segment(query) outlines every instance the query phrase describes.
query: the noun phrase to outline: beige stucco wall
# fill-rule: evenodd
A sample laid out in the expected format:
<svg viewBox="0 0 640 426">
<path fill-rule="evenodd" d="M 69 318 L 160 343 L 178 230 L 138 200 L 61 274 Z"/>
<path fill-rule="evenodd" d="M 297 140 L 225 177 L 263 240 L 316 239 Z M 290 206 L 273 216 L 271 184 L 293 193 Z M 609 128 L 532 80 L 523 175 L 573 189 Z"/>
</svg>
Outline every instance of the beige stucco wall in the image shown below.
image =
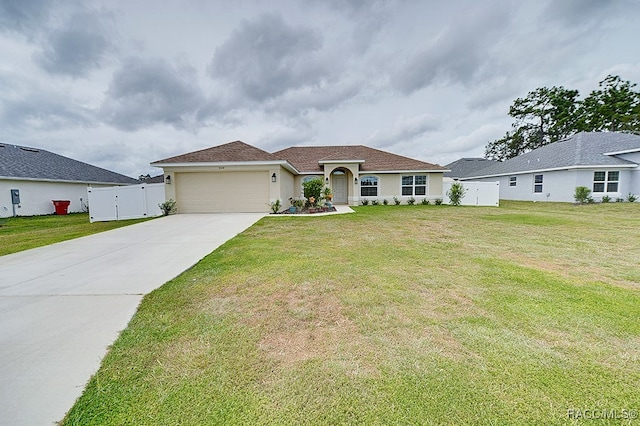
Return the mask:
<svg viewBox="0 0 640 426">
<path fill-rule="evenodd" d="M 243 165 L 241 166 L 202 166 L 168 167 L 164 168 L 164 176 L 171 176 L 171 184 L 165 185 L 165 199 L 174 199 L 177 203 L 178 212 L 190 212 L 194 209 L 202 211 L 220 212 L 227 211 L 268 212 L 270 203 L 280 198 L 283 208 L 289 205 L 287 199 L 293 195 L 294 175 L 280 165 Z M 202 201 L 198 202 L 198 207 L 192 206 L 180 207 L 185 196 L 190 204 L 198 192 Z M 276 173 L 276 182 L 272 182 L 271 176 Z M 185 188 L 184 181 L 188 180 L 189 188 Z M 181 195 L 179 191 L 190 192 Z"/>
<path fill-rule="evenodd" d="M 394 195 L 403 201 L 410 198 L 410 196 L 402 196 L 401 183 L 401 177 L 412 173 L 368 173 L 362 172 L 360 178 L 367 176 L 374 176 L 378 177 L 378 197 L 359 197 L 371 200 L 376 199 L 380 201 L 386 199 L 390 202 L 392 202 Z M 432 200 L 442 197 L 443 172 L 427 173 L 427 196 L 415 196 L 416 200 L 421 201 L 423 197 Z M 358 196 L 360 193 L 360 187 L 358 186 L 357 190 Z M 426 174 L 424 173 L 415 173 L 418 174 Z"/>
<path fill-rule="evenodd" d="M 165 194 L 167 199 L 173 199 L 179 202 L 179 194 L 176 194 L 176 178 L 180 178 L 179 173 L 194 172 L 222 173 L 237 172 L 247 172 L 264 171 L 267 185 L 263 190 L 266 195 L 265 205 L 279 199 L 284 209 L 289 206 L 289 198 L 302 196 L 302 180 L 310 175 L 295 175 L 281 166 L 264 166 L 257 166 L 193 167 L 165 168 L 164 175 L 171 175 L 172 185 L 165 185 Z M 348 204 L 353 205 L 359 204 L 361 200 L 360 193 L 360 179 L 365 176 L 372 175 L 378 177 L 378 197 L 365 197 L 370 200 L 377 199 L 381 202 L 385 198 L 391 203 L 395 195 L 405 203 L 410 196 L 401 196 L 401 176 L 411 174 L 410 172 L 404 173 L 359 173 L 359 163 L 332 163 L 325 165 L 324 173 L 314 174 L 324 181 L 329 177 L 329 186 L 332 186 L 332 172 L 337 169 L 342 169 L 346 170 Z M 415 196 L 418 203 L 423 198 L 434 200 L 443 196 L 443 172 L 438 172 L 427 173 L 427 196 Z M 276 173 L 277 178 L 275 183 L 271 182 L 272 173 Z M 354 176 L 358 176 L 358 183 L 355 183 Z M 234 182 L 229 182 L 230 187 L 233 188 Z M 234 198 L 229 193 L 226 198 Z M 269 210 L 267 205 L 265 211 Z"/>
</svg>

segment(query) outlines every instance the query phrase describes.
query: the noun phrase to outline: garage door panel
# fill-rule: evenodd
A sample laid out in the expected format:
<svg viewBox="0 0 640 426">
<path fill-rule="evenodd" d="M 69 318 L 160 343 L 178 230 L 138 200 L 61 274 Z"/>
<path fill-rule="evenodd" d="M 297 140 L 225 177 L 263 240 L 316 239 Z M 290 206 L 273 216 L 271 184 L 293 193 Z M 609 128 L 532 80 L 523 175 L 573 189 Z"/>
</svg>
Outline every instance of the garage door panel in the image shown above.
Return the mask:
<svg viewBox="0 0 640 426">
<path fill-rule="evenodd" d="M 269 176 L 267 171 L 260 172 L 229 172 L 207 173 L 179 173 L 175 174 L 176 188 L 176 199 L 179 212 L 186 213 L 244 212 L 263 212 L 268 211 L 269 192 Z"/>
</svg>

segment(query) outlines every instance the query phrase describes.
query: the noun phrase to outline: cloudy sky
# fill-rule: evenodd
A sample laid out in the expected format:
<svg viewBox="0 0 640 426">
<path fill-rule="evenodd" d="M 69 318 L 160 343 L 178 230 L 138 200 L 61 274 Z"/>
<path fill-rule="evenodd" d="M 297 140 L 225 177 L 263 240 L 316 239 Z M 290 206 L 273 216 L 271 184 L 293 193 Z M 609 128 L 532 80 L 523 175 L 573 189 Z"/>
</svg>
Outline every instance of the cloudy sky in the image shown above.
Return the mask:
<svg viewBox="0 0 640 426">
<path fill-rule="evenodd" d="M 539 87 L 566 86 L 586 96 L 609 73 L 640 84 L 640 0 L 442 0 L 272 0 L 268 1 L 168 0 L 0 0 L 0 142 L 41 148 L 131 176 L 161 173 L 148 163 L 167 157 L 240 139 L 270 152 L 294 145 L 362 144 L 442 165 L 464 156 L 482 156 L 486 143 L 504 135 L 512 122 L 506 114 L 512 101 Z"/>
</svg>

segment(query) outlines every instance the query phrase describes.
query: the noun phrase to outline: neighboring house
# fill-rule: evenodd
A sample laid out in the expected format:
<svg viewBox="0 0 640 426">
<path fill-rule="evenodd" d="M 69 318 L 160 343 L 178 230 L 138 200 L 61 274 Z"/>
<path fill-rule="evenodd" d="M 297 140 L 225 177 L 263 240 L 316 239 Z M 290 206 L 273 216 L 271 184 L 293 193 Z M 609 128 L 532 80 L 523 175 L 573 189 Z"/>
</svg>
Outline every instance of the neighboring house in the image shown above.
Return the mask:
<svg viewBox="0 0 640 426">
<path fill-rule="evenodd" d="M 269 212 L 269 204 L 279 199 L 286 208 L 289 198 L 301 197 L 302 183 L 308 179 L 319 178 L 332 190 L 334 204 L 358 205 L 361 199 L 375 200 L 391 199 L 396 196 L 405 202 L 412 196 L 417 200 L 442 198 L 443 167 L 360 145 L 350 146 L 292 147 L 273 153 L 269 153 L 240 141 L 230 143 L 161 160 L 150 164 L 164 170 L 166 198 L 176 200 L 178 211 L 182 213 L 227 212 Z"/>
<path fill-rule="evenodd" d="M 495 160 L 491 160 L 483 158 L 462 158 L 444 166 L 445 168 L 451 170 L 444 173 L 445 180 L 457 180 L 461 177 L 468 176 L 493 164 L 498 162 Z"/>
<path fill-rule="evenodd" d="M 135 179 L 41 149 L 0 143 L 0 217 L 12 216 L 15 208 L 15 215 L 24 216 L 50 214 L 56 211 L 51 200 L 70 200 L 68 212 L 80 212 L 87 209 L 87 189 L 90 185 L 94 187 L 135 184 L 140 183 Z M 12 199 L 12 190 L 18 190 L 19 202 L 14 204 L 16 200 Z"/>
<path fill-rule="evenodd" d="M 542 147 L 503 162 L 499 162 L 461 177 L 460 180 L 481 181 L 500 181 L 500 199 L 518 200 L 574 202 L 575 187 L 582 186 L 588 187 L 592 192 L 591 196 L 596 200 L 601 200 L 604 195 L 614 200 L 625 197 L 630 193 L 640 194 L 640 136 L 633 134 L 610 132 L 583 132 L 568 138 Z"/>
</svg>

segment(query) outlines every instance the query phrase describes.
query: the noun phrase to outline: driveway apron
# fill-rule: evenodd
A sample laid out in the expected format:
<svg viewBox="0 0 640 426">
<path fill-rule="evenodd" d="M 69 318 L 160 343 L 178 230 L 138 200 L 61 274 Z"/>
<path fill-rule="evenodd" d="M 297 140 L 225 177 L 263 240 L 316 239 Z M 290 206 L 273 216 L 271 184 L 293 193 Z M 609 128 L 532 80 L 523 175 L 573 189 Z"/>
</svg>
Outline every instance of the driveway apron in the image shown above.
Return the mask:
<svg viewBox="0 0 640 426">
<path fill-rule="evenodd" d="M 133 316 L 143 296 L 183 272 L 226 241 L 251 226 L 264 214 L 241 214 L 173 215 L 73 240 L 0 257 L 0 414 L 0 425 L 51 425 L 62 419 L 82 392 L 91 375 L 95 373 L 108 349 Z"/>
</svg>

